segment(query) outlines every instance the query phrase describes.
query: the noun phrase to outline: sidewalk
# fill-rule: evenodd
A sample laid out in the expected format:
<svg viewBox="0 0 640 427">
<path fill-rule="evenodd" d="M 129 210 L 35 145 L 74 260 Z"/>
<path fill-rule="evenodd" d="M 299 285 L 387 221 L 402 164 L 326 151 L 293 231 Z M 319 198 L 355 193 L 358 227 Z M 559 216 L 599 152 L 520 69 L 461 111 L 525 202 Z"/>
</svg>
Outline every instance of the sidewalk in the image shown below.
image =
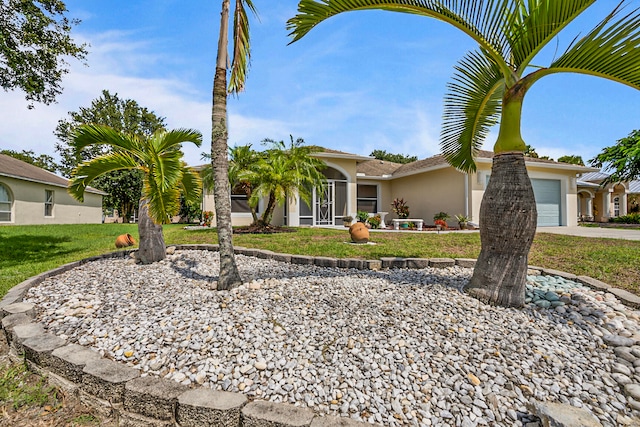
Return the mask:
<svg viewBox="0 0 640 427">
<path fill-rule="evenodd" d="M 601 238 L 609 238 L 631 240 L 640 240 L 640 230 L 634 229 L 598 228 L 600 227 L 585 227 L 577 226 L 569 227 L 564 226 L 560 227 L 537 227 L 537 233 L 545 233 L 569 235 L 575 236 Z"/>
</svg>

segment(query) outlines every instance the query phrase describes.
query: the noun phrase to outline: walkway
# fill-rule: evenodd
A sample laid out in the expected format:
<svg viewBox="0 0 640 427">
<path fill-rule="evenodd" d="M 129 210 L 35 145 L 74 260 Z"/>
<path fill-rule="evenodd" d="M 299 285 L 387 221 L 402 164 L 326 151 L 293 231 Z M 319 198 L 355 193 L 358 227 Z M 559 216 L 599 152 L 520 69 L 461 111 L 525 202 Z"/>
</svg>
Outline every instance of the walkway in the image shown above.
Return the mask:
<svg viewBox="0 0 640 427">
<path fill-rule="evenodd" d="M 624 229 L 610 228 L 590 227 L 576 226 L 570 227 L 563 226 L 559 227 L 537 227 L 537 233 L 544 233 L 559 234 L 575 236 L 599 238 L 610 238 L 630 240 L 640 240 L 640 230 L 636 229 Z"/>
</svg>

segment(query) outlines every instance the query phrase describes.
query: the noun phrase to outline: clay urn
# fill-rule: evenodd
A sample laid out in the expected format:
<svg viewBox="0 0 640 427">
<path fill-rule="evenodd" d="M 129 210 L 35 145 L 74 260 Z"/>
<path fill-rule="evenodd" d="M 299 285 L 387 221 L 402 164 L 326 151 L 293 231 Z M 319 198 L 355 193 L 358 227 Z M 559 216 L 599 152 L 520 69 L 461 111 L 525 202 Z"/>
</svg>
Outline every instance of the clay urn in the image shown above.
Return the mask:
<svg viewBox="0 0 640 427">
<path fill-rule="evenodd" d="M 352 241 L 356 243 L 368 243 L 370 234 L 369 230 L 364 223 L 360 222 L 356 222 L 356 223 L 350 226 L 349 231 Z"/>
<path fill-rule="evenodd" d="M 131 235 L 127 233 L 128 234 L 123 234 L 117 237 L 115 243 L 116 248 L 122 248 L 134 245 L 135 244 L 135 240 L 134 239 Z"/>
</svg>

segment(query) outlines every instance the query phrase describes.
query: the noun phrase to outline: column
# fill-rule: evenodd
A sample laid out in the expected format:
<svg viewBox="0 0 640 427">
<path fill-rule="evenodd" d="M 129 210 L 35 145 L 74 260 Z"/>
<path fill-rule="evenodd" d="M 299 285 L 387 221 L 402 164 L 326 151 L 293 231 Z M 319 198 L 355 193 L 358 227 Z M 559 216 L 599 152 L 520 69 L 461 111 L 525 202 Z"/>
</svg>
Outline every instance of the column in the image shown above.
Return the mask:
<svg viewBox="0 0 640 427">
<path fill-rule="evenodd" d="M 626 190 L 624 193 L 620 194 L 620 216 L 628 215 L 627 214 L 627 208 L 628 210 L 627 203 L 627 195 Z"/>
</svg>

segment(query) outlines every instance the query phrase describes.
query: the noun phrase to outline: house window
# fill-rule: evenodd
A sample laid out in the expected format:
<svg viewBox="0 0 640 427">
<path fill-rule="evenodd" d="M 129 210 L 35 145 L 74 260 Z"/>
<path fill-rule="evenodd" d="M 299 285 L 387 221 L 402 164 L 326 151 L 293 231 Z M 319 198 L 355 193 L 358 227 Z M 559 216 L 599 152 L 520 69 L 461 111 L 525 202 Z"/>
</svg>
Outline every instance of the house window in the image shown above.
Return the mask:
<svg viewBox="0 0 640 427">
<path fill-rule="evenodd" d="M 620 197 L 618 196 L 613 199 L 614 205 L 614 217 L 619 217 L 620 215 Z"/>
<path fill-rule="evenodd" d="M 12 199 L 10 191 L 4 185 L 0 184 L 0 222 L 11 222 L 12 218 L 11 216 L 12 212 Z"/>
<path fill-rule="evenodd" d="M 238 188 L 232 190 L 231 197 L 231 213 L 251 213 L 251 209 L 248 202 L 248 198 L 242 189 Z M 259 212 L 259 206 L 256 207 L 256 212 Z"/>
<path fill-rule="evenodd" d="M 357 187 L 357 210 L 372 213 L 378 212 L 378 186 L 376 185 L 359 184 Z"/>
<path fill-rule="evenodd" d="M 46 217 L 52 217 L 53 215 L 54 199 L 54 194 L 53 190 L 45 190 L 45 194 L 44 215 Z"/>
</svg>

